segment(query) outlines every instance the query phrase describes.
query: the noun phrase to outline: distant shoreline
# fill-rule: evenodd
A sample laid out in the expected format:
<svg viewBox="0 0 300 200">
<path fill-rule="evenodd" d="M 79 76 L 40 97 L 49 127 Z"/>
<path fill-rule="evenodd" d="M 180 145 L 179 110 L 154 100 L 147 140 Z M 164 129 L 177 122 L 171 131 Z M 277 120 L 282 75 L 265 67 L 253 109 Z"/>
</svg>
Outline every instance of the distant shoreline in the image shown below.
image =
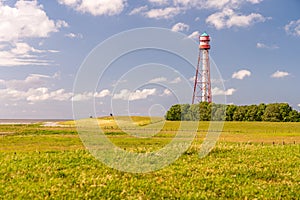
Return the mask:
<svg viewBox="0 0 300 200">
<path fill-rule="evenodd" d="M 4 125 L 17 124 L 32 124 L 48 122 L 55 122 L 70 121 L 74 119 L 0 119 L 0 125 Z"/>
</svg>

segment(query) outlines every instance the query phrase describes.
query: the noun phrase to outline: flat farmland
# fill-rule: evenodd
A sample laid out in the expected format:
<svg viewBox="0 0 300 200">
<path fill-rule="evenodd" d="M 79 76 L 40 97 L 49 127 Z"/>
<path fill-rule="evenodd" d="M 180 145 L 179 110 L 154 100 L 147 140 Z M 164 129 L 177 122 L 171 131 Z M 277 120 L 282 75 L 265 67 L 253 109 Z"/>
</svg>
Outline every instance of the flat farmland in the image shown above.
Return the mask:
<svg viewBox="0 0 300 200">
<path fill-rule="evenodd" d="M 180 158 L 170 165 L 158 171 L 143 174 L 122 172 L 108 167 L 93 157 L 85 148 L 80 139 L 73 122 L 59 122 L 54 126 L 46 126 L 42 124 L 20 125 L 0 125 L 0 199 L 165 199 L 260 199 L 300 199 L 300 181 L 300 123 L 234 122 L 225 122 L 218 141 L 213 150 L 205 158 L 199 159 L 199 150 L 208 130 L 209 122 L 199 122 L 195 138 L 191 146 Z M 165 121 L 159 118 L 152 119 L 140 117 L 129 120 L 125 119 L 101 118 L 98 123 L 109 139 L 116 145 L 129 151 L 138 152 L 150 152 L 161 148 L 170 142 L 178 131 L 189 131 L 189 123 L 180 130 L 180 122 Z M 144 136 L 149 133 L 149 137 L 137 138 L 130 134 L 132 130 L 136 132 L 143 132 Z"/>
</svg>

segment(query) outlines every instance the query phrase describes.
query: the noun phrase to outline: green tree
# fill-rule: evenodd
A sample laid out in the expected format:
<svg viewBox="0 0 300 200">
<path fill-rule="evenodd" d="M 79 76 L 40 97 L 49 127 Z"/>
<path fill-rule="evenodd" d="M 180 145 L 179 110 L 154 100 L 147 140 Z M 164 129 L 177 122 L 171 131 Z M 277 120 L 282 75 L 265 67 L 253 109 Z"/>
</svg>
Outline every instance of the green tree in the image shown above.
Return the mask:
<svg viewBox="0 0 300 200">
<path fill-rule="evenodd" d="M 201 102 L 199 105 L 199 114 L 200 112 L 199 120 L 202 121 L 210 121 L 211 119 L 211 105 L 207 102 Z"/>
<path fill-rule="evenodd" d="M 266 108 L 266 104 L 262 103 L 258 105 L 257 120 L 258 121 L 262 121 L 262 117 L 264 113 Z"/>
<path fill-rule="evenodd" d="M 295 110 L 292 110 L 289 114 L 289 121 L 292 122 L 300 122 L 300 113 Z"/>
<path fill-rule="evenodd" d="M 184 104 L 182 105 L 181 106 L 181 120 L 188 121 L 190 121 L 191 120 L 188 113 L 189 113 L 189 111 L 190 105 L 188 104 Z"/>
<path fill-rule="evenodd" d="M 237 108 L 237 106 L 235 105 L 228 105 L 226 108 L 226 121 L 233 121 L 233 117 L 234 113 Z"/>
<path fill-rule="evenodd" d="M 200 117 L 200 112 L 199 107 L 200 109 L 200 104 L 192 104 L 189 108 L 188 115 L 188 119 L 192 121 L 199 121 Z"/>
<path fill-rule="evenodd" d="M 176 121 L 180 121 L 181 119 L 181 105 L 179 104 L 175 104 L 177 105 L 173 105 L 167 112 L 165 117 L 167 120 Z"/>
<path fill-rule="evenodd" d="M 285 121 L 290 121 L 289 113 L 293 110 L 291 106 L 287 103 L 281 103 L 277 106 L 279 106 L 280 120 L 280 121 L 287 122 Z"/>
<path fill-rule="evenodd" d="M 214 121 L 222 121 L 226 119 L 226 105 L 218 104 L 217 104 L 212 103 L 211 106 L 211 119 Z"/>
<path fill-rule="evenodd" d="M 257 105 L 249 105 L 251 106 L 247 106 L 247 112 L 245 116 L 245 120 L 248 121 L 260 121 L 258 115 L 258 110 L 259 110 Z"/>
<path fill-rule="evenodd" d="M 262 117 L 262 120 L 265 121 L 276 122 L 280 122 L 281 120 L 280 108 L 278 103 L 272 103 L 274 104 L 269 104 L 267 105 L 264 113 Z"/>
<path fill-rule="evenodd" d="M 234 121 L 246 121 L 247 106 L 238 106 L 234 113 L 233 118 Z"/>
</svg>

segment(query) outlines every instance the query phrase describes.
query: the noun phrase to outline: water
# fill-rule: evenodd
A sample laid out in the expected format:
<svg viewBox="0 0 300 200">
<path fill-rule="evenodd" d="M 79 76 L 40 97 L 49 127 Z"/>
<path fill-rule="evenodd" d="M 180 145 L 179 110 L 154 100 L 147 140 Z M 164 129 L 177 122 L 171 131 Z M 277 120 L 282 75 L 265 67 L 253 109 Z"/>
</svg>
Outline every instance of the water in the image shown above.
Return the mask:
<svg viewBox="0 0 300 200">
<path fill-rule="evenodd" d="M 0 125 L 7 124 L 32 124 L 48 122 L 57 122 L 64 121 L 68 121 L 71 119 L 0 119 Z"/>
</svg>

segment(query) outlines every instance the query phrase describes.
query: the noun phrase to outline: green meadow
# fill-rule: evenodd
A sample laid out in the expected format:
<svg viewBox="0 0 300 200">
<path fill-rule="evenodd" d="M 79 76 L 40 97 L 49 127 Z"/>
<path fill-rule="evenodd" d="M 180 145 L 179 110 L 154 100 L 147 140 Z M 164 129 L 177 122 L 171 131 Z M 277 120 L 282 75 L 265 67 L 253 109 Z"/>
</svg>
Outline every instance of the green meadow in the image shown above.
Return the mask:
<svg viewBox="0 0 300 200">
<path fill-rule="evenodd" d="M 206 157 L 199 159 L 199 151 L 209 126 L 209 122 L 200 122 L 196 136 L 191 146 L 180 158 L 170 165 L 158 171 L 146 173 L 126 173 L 108 167 L 93 157 L 83 145 L 75 128 L 75 122 L 58 122 L 57 126 L 47 127 L 42 124 L 22 125 L 0 125 L 0 199 L 300 199 L 300 123 L 292 122 L 281 123 L 277 122 L 226 122 L 215 147 Z M 108 117 L 99 119 L 99 125 L 104 131 L 107 137 L 116 145 L 128 151 L 139 152 L 150 152 L 161 148 L 170 142 L 176 134 L 180 126 L 179 122 L 164 121 L 160 118 L 134 117 L 129 120 L 125 117 L 114 118 Z M 144 137 L 136 138 L 126 132 L 133 129 L 137 131 L 149 133 L 152 137 Z M 184 131 L 188 131 L 188 123 Z M 151 131 L 157 133 L 152 136 Z"/>
</svg>

